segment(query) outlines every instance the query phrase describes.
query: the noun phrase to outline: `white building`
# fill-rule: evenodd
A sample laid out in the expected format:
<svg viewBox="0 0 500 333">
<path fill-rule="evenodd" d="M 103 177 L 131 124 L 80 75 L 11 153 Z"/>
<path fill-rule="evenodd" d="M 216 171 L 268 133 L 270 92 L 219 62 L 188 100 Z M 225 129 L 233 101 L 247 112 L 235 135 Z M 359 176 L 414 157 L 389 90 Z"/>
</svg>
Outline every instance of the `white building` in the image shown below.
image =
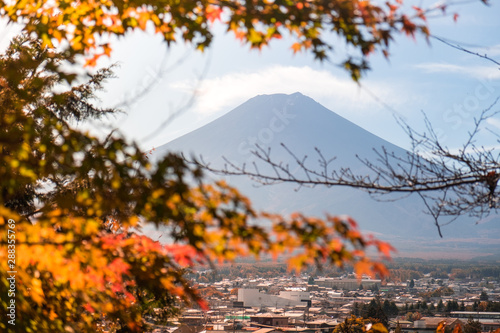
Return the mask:
<svg viewBox="0 0 500 333">
<path fill-rule="evenodd" d="M 310 296 L 309 292 L 299 291 L 281 291 L 278 296 L 262 293 L 257 289 L 238 289 L 238 302 L 243 302 L 243 306 L 248 307 L 275 307 L 279 308 L 295 306 L 300 305 L 306 306 L 310 304 Z"/>
</svg>

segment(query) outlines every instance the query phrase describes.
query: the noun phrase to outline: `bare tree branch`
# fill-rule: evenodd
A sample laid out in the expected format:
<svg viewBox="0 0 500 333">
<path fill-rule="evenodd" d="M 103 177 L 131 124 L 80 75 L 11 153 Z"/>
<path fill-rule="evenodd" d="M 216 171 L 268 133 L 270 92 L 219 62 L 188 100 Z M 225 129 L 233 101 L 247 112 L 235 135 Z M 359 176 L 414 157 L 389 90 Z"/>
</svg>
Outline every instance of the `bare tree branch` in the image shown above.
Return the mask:
<svg viewBox="0 0 500 333">
<path fill-rule="evenodd" d="M 403 128 L 411 141 L 411 149 L 404 154 L 397 154 L 384 148 L 374 150 L 375 158 L 356 157 L 369 172 L 357 173 L 350 166 L 334 167 L 335 157 L 327 158 L 318 148 L 314 148 L 317 159 L 315 163 L 308 155 L 300 156 L 282 142 L 281 146 L 292 161 L 287 163 L 277 160 L 270 149 L 256 145 L 252 153 L 256 160 L 250 165 L 238 165 L 226 158 L 224 167 L 216 168 L 205 162 L 200 162 L 203 167 L 217 174 L 236 176 L 247 176 L 262 185 L 270 185 L 280 183 L 289 183 L 296 184 L 298 188 L 303 187 L 327 186 L 348 187 L 364 190 L 373 195 L 382 195 L 392 193 L 417 193 L 423 201 L 428 214 L 432 216 L 441 237 L 441 226 L 451 223 L 459 216 L 466 214 L 481 218 L 500 208 L 499 192 L 496 185 L 500 179 L 500 156 L 495 148 L 476 147 L 476 139 L 487 120 L 500 113 L 500 109 L 494 109 L 500 99 L 500 96 L 474 120 L 473 127 L 469 132 L 464 144 L 457 150 L 452 150 L 441 143 L 428 118 L 424 114 L 425 132 L 417 132 L 398 117 L 398 122 Z M 451 217 L 450 221 L 443 223 L 438 222 L 445 216 Z"/>
<path fill-rule="evenodd" d="M 433 35 L 430 35 L 430 37 L 435 39 L 451 47 L 459 50 L 469 54 L 474 55 L 487 60 L 499 66 L 500 66 L 500 62 L 497 61 L 493 59 L 486 54 L 482 54 L 475 52 L 469 50 L 465 48 L 458 44 L 456 44 L 444 38 Z"/>
</svg>

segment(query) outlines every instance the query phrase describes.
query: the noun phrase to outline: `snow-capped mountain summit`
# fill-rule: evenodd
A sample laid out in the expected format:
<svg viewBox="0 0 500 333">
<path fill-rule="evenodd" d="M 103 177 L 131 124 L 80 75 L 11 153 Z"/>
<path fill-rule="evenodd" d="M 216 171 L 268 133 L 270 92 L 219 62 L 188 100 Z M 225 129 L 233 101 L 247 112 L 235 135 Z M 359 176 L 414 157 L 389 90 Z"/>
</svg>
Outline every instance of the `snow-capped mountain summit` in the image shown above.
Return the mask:
<svg viewBox="0 0 500 333">
<path fill-rule="evenodd" d="M 291 155 L 280 144 L 286 145 L 297 157 L 307 156 L 308 166 L 317 166 L 318 155 L 315 151 L 316 146 L 326 159 L 336 157 L 329 168 L 349 167 L 358 174 L 371 172 L 356 156 L 375 160 L 376 156 L 374 149 L 385 149 L 398 155 L 407 154 L 404 150 L 374 135 L 327 109 L 312 99 L 299 93 L 289 95 L 281 94 L 256 96 L 214 121 L 156 149 L 157 157 L 168 151 L 182 152 L 187 156 L 200 156 L 214 167 L 222 168 L 225 163 L 223 157 L 235 164 L 251 166 L 254 161 L 265 171 L 266 166 L 255 159 L 251 152 L 257 145 L 264 149 L 271 149 L 272 160 L 293 164 Z M 432 218 L 422 212 L 424 207 L 417 195 L 392 202 L 377 201 L 362 191 L 349 188 L 331 188 L 321 187 L 297 189 L 297 184 L 280 184 L 269 186 L 259 186 L 248 177 L 226 177 L 228 182 L 250 198 L 256 208 L 286 214 L 296 211 L 311 215 L 322 216 L 326 214 L 347 214 L 356 219 L 363 231 L 375 233 L 380 238 L 390 241 L 403 255 L 427 256 L 435 252 L 434 257 L 461 257 L 500 253 L 500 225 L 492 222 L 477 226 L 471 219 L 462 219 L 443 228 L 445 239 L 440 239 Z M 295 171 L 300 174 L 298 167 Z"/>
</svg>

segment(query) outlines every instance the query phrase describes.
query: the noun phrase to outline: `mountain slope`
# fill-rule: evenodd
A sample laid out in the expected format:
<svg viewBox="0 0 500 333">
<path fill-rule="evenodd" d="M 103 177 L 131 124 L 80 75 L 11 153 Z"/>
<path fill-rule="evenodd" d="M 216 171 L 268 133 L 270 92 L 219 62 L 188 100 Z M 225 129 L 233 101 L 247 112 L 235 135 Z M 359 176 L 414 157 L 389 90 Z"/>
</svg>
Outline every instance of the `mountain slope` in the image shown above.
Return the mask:
<svg viewBox="0 0 500 333">
<path fill-rule="evenodd" d="M 299 93 L 291 94 L 261 95 L 253 98 L 216 120 L 157 149 L 157 156 L 169 151 L 177 151 L 189 156 L 201 156 L 214 167 L 222 168 L 224 164 L 223 157 L 236 164 L 251 166 L 255 159 L 250 152 L 257 145 L 265 149 L 271 149 L 273 160 L 292 164 L 292 157 L 280 144 L 285 144 L 297 157 L 308 155 L 309 166 L 317 165 L 318 155 L 313 151 L 316 146 L 326 158 L 337 157 L 329 167 L 349 167 L 360 175 L 370 172 L 356 157 L 376 159 L 373 149 L 385 148 L 399 155 L 406 154 L 404 150 L 372 134 L 332 112 L 310 98 Z M 333 188 L 319 187 L 298 189 L 294 184 L 279 184 L 271 186 L 258 186 L 247 177 L 226 177 L 227 181 L 252 199 L 255 207 L 285 214 L 297 211 L 312 215 L 337 214 L 348 214 L 356 219 L 364 231 L 369 231 L 391 242 L 405 255 L 428 250 L 440 253 L 461 253 L 461 257 L 466 254 L 480 253 L 500 253 L 500 246 L 494 238 L 500 236 L 498 223 L 491 222 L 476 226 L 471 220 L 462 219 L 444 228 L 445 239 L 440 240 L 431 218 L 422 213 L 424 207 L 416 195 L 393 202 L 381 202 L 373 199 L 367 193 L 349 188 Z M 259 164 L 260 171 L 267 167 Z"/>
</svg>

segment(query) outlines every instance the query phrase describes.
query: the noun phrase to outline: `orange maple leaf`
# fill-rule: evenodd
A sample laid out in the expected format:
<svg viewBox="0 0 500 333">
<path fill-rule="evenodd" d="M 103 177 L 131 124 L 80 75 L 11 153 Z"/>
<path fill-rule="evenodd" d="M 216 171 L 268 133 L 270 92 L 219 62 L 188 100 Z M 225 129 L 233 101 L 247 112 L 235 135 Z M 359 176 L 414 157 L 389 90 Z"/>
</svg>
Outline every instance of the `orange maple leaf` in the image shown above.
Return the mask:
<svg viewBox="0 0 500 333">
<path fill-rule="evenodd" d="M 297 43 L 294 43 L 291 47 L 294 53 L 295 53 L 299 52 L 302 48 L 302 45 L 300 43 L 296 42 Z"/>
<path fill-rule="evenodd" d="M 441 321 L 438 325 L 437 330 L 436 328 L 436 333 L 443 333 L 445 332 L 446 322 L 447 321 Z"/>
<path fill-rule="evenodd" d="M 97 61 L 101 56 L 103 54 L 96 54 L 89 58 L 85 61 L 84 67 L 95 67 L 97 65 Z"/>
<path fill-rule="evenodd" d="M 453 333 L 462 333 L 462 328 L 460 324 L 458 323 L 457 323 L 454 328 L 453 331 Z"/>
<path fill-rule="evenodd" d="M 83 306 L 83 307 L 87 312 L 94 313 L 95 311 L 95 309 L 88 303 Z"/>
<path fill-rule="evenodd" d="M 386 242 L 378 242 L 377 244 L 377 248 L 379 252 L 383 253 L 383 255 L 389 258 L 391 257 L 391 252 L 396 252 L 396 249 Z"/>
<path fill-rule="evenodd" d="M 197 303 L 203 311 L 207 311 L 209 310 L 209 306 L 207 302 L 205 300 L 201 299 L 200 299 L 196 301 L 198 302 Z"/>
<path fill-rule="evenodd" d="M 218 7 L 214 6 L 207 6 L 205 13 L 206 18 L 211 22 L 213 22 L 216 20 L 220 20 L 221 12 L 222 14 L 222 9 Z"/>
<path fill-rule="evenodd" d="M 364 274 L 371 276 L 373 276 L 372 265 L 370 261 L 365 259 L 358 261 L 354 266 L 356 274 L 360 277 Z"/>
<path fill-rule="evenodd" d="M 108 265 L 109 269 L 117 274 L 122 274 L 127 273 L 130 267 L 130 265 L 122 260 L 121 258 L 116 258 Z"/>
</svg>

